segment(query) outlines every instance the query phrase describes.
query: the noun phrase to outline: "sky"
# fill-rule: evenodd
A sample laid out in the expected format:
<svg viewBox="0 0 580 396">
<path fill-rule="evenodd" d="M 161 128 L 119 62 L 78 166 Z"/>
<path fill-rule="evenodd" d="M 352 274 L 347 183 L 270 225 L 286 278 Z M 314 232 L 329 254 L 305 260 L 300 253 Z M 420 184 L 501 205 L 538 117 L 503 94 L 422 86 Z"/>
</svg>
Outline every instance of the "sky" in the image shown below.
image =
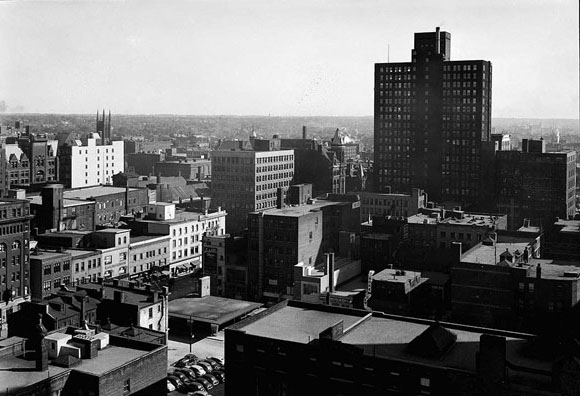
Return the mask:
<svg viewBox="0 0 580 396">
<path fill-rule="evenodd" d="M 579 21 L 578 0 L 442 0 L 437 1 L 353 0 L 280 0 L 45 1 L 0 1 L 0 101 L 5 101 L 6 111 L 91 114 L 101 107 L 118 114 L 267 115 L 278 116 L 356 116 L 373 114 L 374 62 L 410 62 L 414 32 L 434 31 L 436 26 L 451 33 L 451 60 L 478 59 L 491 60 L 493 67 L 493 116 L 527 118 L 579 118 Z"/>
</svg>

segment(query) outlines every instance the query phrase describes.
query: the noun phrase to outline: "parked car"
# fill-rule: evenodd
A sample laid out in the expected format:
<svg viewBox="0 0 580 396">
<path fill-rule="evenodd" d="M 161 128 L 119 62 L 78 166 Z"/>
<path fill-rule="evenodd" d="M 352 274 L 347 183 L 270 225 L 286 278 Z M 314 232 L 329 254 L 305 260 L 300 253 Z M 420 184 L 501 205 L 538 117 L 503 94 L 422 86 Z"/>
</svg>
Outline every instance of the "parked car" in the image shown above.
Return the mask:
<svg viewBox="0 0 580 396">
<path fill-rule="evenodd" d="M 184 385 L 180 378 L 176 376 L 172 375 L 168 375 L 167 380 L 173 384 L 177 389 L 181 388 Z"/>
<path fill-rule="evenodd" d="M 212 372 L 212 375 L 216 377 L 221 383 L 225 382 L 225 372 L 221 370 L 217 370 Z"/>
<path fill-rule="evenodd" d="M 189 365 L 194 364 L 199 360 L 201 360 L 196 355 L 192 354 L 187 354 L 182 358 L 175 363 L 174 366 L 177 367 L 181 368 L 186 367 Z"/>
<path fill-rule="evenodd" d="M 189 385 L 192 381 L 183 373 L 179 371 L 175 370 L 172 374 L 174 376 L 178 377 L 185 386 Z"/>
<path fill-rule="evenodd" d="M 188 368 L 177 368 L 179 369 L 175 369 L 175 371 L 178 371 L 186 375 L 188 378 L 189 379 L 193 381 L 194 380 L 198 377 L 194 371 Z"/>
<path fill-rule="evenodd" d="M 199 391 L 190 392 L 186 395 L 189 396 L 210 396 L 208 392 L 204 390 L 197 390 Z"/>
<path fill-rule="evenodd" d="M 167 389 L 168 393 L 177 390 L 177 388 L 168 378 L 167 380 Z"/>
<path fill-rule="evenodd" d="M 214 370 L 213 369 L 212 365 L 204 361 L 200 361 L 196 363 L 198 364 L 196 365 L 203 367 L 207 374 L 208 373 L 209 373 Z"/>
<path fill-rule="evenodd" d="M 213 388 L 213 384 L 209 381 L 206 379 L 202 377 L 200 377 L 196 379 L 196 382 L 198 382 L 202 383 L 206 390 L 208 391 Z"/>
<path fill-rule="evenodd" d="M 198 392 L 196 391 L 206 392 L 207 394 L 205 386 L 200 382 L 198 381 L 192 381 L 190 384 L 183 388 L 185 390 L 188 392 Z"/>
<path fill-rule="evenodd" d="M 210 359 L 199 360 L 198 364 L 203 362 L 204 363 L 210 364 L 212 368 L 212 371 L 215 370 L 222 368 L 223 368 L 223 366 L 222 364 Z"/>
<path fill-rule="evenodd" d="M 204 367 L 197 365 L 191 365 L 193 366 L 189 366 L 188 368 L 194 371 L 198 377 L 203 375 L 206 374 Z"/>
<path fill-rule="evenodd" d="M 220 382 L 216 377 L 211 374 L 206 374 L 200 378 L 204 378 L 210 382 L 215 386 L 219 384 Z"/>
<path fill-rule="evenodd" d="M 223 366 L 224 365 L 224 361 L 222 359 L 215 357 L 209 357 L 204 360 L 211 360 Z"/>
</svg>

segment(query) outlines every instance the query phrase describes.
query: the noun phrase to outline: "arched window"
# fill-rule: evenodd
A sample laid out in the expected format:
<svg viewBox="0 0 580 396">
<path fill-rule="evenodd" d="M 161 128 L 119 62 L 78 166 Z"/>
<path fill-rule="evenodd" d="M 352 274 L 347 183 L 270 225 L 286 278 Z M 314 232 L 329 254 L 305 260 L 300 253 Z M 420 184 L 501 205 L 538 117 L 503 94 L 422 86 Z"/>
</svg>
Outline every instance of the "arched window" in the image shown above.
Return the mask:
<svg viewBox="0 0 580 396">
<path fill-rule="evenodd" d="M 15 250 L 20 249 L 21 243 L 18 241 L 14 241 L 12 244 L 12 249 Z"/>
</svg>

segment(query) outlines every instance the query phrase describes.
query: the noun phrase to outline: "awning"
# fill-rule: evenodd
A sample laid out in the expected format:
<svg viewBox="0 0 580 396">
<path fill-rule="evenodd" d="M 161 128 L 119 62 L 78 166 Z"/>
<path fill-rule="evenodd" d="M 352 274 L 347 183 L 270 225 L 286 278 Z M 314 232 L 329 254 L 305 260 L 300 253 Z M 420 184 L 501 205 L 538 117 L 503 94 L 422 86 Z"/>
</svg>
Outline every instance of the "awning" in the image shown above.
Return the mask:
<svg viewBox="0 0 580 396">
<path fill-rule="evenodd" d="M 160 272 L 164 275 L 170 276 L 168 275 L 170 275 L 170 271 L 164 270 Z"/>
</svg>

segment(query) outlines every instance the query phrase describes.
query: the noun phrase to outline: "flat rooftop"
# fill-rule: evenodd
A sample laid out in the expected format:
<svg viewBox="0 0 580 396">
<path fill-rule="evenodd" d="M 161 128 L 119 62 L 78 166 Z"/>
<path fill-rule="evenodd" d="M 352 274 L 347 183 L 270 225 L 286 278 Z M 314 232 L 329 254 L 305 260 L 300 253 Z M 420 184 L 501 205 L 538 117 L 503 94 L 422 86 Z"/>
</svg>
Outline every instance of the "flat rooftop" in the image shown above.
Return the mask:
<svg viewBox="0 0 580 396">
<path fill-rule="evenodd" d="M 434 359 L 440 365 L 461 370 L 476 371 L 476 354 L 479 350 L 479 343 L 481 335 L 485 333 L 485 329 L 470 331 L 455 329 L 445 323 L 441 324 L 457 336 L 457 340 L 454 346 L 440 358 L 435 359 L 421 356 L 409 352 L 407 348 L 408 344 L 430 327 L 431 324 L 414 322 L 374 316 L 363 322 L 341 337 L 340 341 L 345 344 L 350 344 L 362 348 L 366 355 L 415 361 L 420 363 L 433 364 Z M 522 350 L 529 340 L 522 338 L 512 338 L 508 337 L 506 357 L 511 363 L 548 371 L 551 370 L 551 362 L 528 358 L 523 355 Z"/>
<path fill-rule="evenodd" d="M 407 222 L 410 224 L 440 224 L 459 225 L 483 227 L 481 226 L 489 227 L 493 226 L 495 220 L 491 217 L 505 216 L 506 215 L 467 213 L 463 214 L 462 218 L 456 217 L 450 214 L 452 211 L 448 211 L 449 216 L 445 218 L 437 218 L 430 215 L 420 213 L 412 216 L 408 217 Z"/>
<path fill-rule="evenodd" d="M 196 322 L 202 322 L 212 324 L 222 325 L 234 319 L 245 315 L 262 306 L 263 304 L 246 301 L 213 296 L 207 296 L 200 298 L 181 298 L 170 301 L 169 306 L 169 316 L 187 319 L 190 318 Z"/>
<path fill-rule="evenodd" d="M 320 333 L 339 322 L 343 320 L 343 327 L 346 329 L 352 326 L 369 313 L 362 311 L 357 315 L 328 312 L 305 308 L 292 306 L 286 306 L 280 309 L 271 311 L 272 312 L 255 321 L 244 326 L 237 328 L 244 331 L 248 334 L 263 337 L 272 338 L 306 344 L 313 340 L 318 338 Z"/>
<path fill-rule="evenodd" d="M 99 255 L 102 253 L 99 251 L 75 249 L 70 249 L 65 251 L 71 255 L 73 259 L 80 257 L 95 255 Z"/>
<path fill-rule="evenodd" d="M 497 334 L 506 337 L 506 358 L 513 364 L 551 373 L 553 361 L 546 359 L 528 357 L 524 350 L 529 343 L 532 336 L 522 333 L 504 332 L 488 329 L 378 313 L 370 313 L 366 311 L 342 308 L 331 308 L 313 304 L 288 301 L 271 308 L 250 320 L 241 322 L 230 329 L 244 331 L 250 335 L 305 344 L 319 338 L 320 333 L 342 320 L 344 333 L 336 338 L 343 344 L 348 344 L 362 349 L 365 355 L 405 361 L 415 361 L 421 364 L 433 365 L 474 372 L 476 371 L 476 355 L 479 350 L 480 338 L 482 334 Z M 438 327 L 456 335 L 456 342 L 439 356 L 433 357 L 410 350 L 407 346 L 420 335 L 434 327 Z M 433 342 L 438 343 L 439 335 L 434 335 Z M 424 347 L 430 347 L 429 342 L 425 342 Z M 527 381 L 533 381 L 533 373 Z"/>
<path fill-rule="evenodd" d="M 139 236 L 131 236 L 130 239 L 130 243 L 132 244 L 153 240 L 169 239 L 171 237 L 168 235 L 141 235 Z"/>
<path fill-rule="evenodd" d="M 71 371 L 71 368 L 66 368 L 50 365 L 48 371 L 35 371 L 35 362 L 32 358 L 32 352 L 30 355 L 32 360 L 27 359 L 22 356 L 6 356 L 0 358 L 0 396 L 12 394 L 17 390 L 46 380 L 48 375 L 54 376 Z"/>
<path fill-rule="evenodd" d="M 530 244 L 526 242 L 498 242 L 495 247 L 492 245 L 487 245 L 479 244 L 467 251 L 461 259 L 461 262 L 474 263 L 480 264 L 495 265 L 501 261 L 500 256 L 507 248 L 512 255 L 517 250 L 523 252 Z"/>
<path fill-rule="evenodd" d="M 108 300 L 113 300 L 115 290 L 123 291 L 125 294 L 125 299 L 126 303 L 136 305 L 142 308 L 158 303 L 159 299 L 157 302 L 152 301 L 151 296 L 154 291 L 148 291 L 138 288 L 131 289 L 127 287 L 115 287 L 114 285 L 106 284 L 102 285 L 97 283 L 86 283 L 77 285 L 77 290 L 100 290 L 102 286 L 104 293 L 104 298 Z"/>
<path fill-rule="evenodd" d="M 47 260 L 55 258 L 62 258 L 67 257 L 70 255 L 68 253 L 64 252 L 57 252 L 42 250 L 38 250 L 38 254 L 31 253 L 30 255 L 30 259 Z"/>
<path fill-rule="evenodd" d="M 568 220 L 560 219 L 554 224 L 557 226 L 562 226 L 562 230 L 561 228 L 560 232 L 563 233 L 580 234 L 580 220 Z"/>
<path fill-rule="evenodd" d="M 275 208 L 266 210 L 262 212 L 266 216 L 300 217 L 305 215 L 312 211 L 316 211 L 325 207 L 331 206 L 346 205 L 352 205 L 353 202 L 345 201 L 334 201 L 328 200 L 316 199 L 314 203 L 310 204 L 306 204 L 293 206 L 287 206 L 281 209 Z M 259 212 L 252 212 L 255 213 L 261 213 Z"/>
<path fill-rule="evenodd" d="M 72 368 L 76 371 L 82 372 L 99 376 L 107 372 L 118 368 L 128 363 L 149 353 L 149 351 L 146 351 L 118 346 L 110 346 L 98 351 L 98 356 L 91 359 L 82 359 L 80 363 Z"/>
<path fill-rule="evenodd" d="M 87 187 L 78 189 L 74 189 L 70 190 L 66 189 L 63 192 L 63 198 L 86 200 L 92 198 L 114 194 L 124 194 L 126 190 L 124 187 L 104 186 L 95 186 L 91 187 Z M 133 188 L 129 188 L 129 191 L 136 191 L 139 189 Z"/>
</svg>

